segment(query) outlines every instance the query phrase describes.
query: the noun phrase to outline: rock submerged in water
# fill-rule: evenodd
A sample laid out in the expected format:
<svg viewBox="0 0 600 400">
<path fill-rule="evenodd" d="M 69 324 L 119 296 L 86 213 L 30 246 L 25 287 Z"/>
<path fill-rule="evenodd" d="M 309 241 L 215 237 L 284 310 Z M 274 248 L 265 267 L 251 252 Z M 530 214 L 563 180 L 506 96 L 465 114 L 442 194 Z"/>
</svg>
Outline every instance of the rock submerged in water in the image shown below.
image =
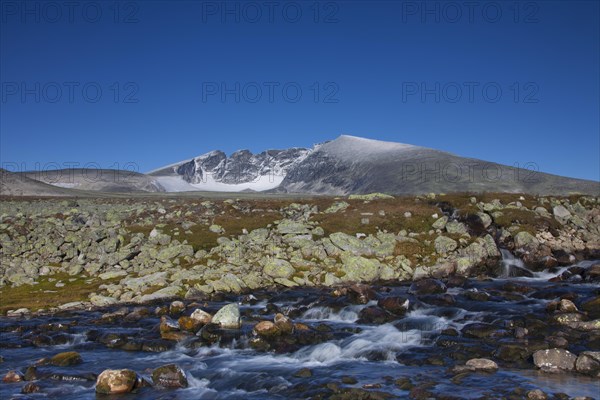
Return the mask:
<svg viewBox="0 0 600 400">
<path fill-rule="evenodd" d="M 240 312 L 238 304 L 233 303 L 225 306 L 218 310 L 216 314 L 212 318 L 212 323 L 218 325 L 222 328 L 229 329 L 239 329 L 241 326 L 241 321 Z"/>
<path fill-rule="evenodd" d="M 65 352 L 54 355 L 49 361 L 51 365 L 63 367 L 68 366 L 76 365 L 82 363 L 83 361 L 79 353 L 75 352 Z"/>
<path fill-rule="evenodd" d="M 102 394 L 123 394 L 132 392 L 138 381 L 138 377 L 135 371 L 127 369 L 123 369 L 119 370 L 104 370 L 98 377 L 96 383 L 96 392 Z"/>
<path fill-rule="evenodd" d="M 28 382 L 21 390 L 21 393 L 24 394 L 29 394 L 36 393 L 40 392 L 41 388 L 36 384 L 32 382 Z"/>
<path fill-rule="evenodd" d="M 389 297 L 381 299 L 378 301 L 377 305 L 387 311 L 395 315 L 399 316 L 403 315 L 408 311 L 409 305 L 409 300 L 405 298 L 401 297 L 393 296 L 395 297 Z"/>
<path fill-rule="evenodd" d="M 446 292 L 446 287 L 444 283 L 436 279 L 427 278 L 429 279 L 423 279 L 412 283 L 409 289 L 409 293 L 419 296 L 420 295 L 437 294 L 441 294 Z"/>
<path fill-rule="evenodd" d="M 155 385 L 161 386 L 167 388 L 184 388 L 188 386 L 188 381 L 185 373 L 178 365 L 174 364 L 168 364 L 157 368 L 153 370 L 152 375 L 152 380 Z"/>
<path fill-rule="evenodd" d="M 483 358 L 474 358 L 476 359 L 471 359 L 467 361 L 465 365 L 469 368 L 473 370 L 478 371 L 495 372 L 498 368 L 497 363 L 491 360 Z"/>
<path fill-rule="evenodd" d="M 471 372 L 480 372 L 493 373 L 497 371 L 498 367 L 497 363 L 492 360 L 484 358 L 474 358 L 469 360 L 463 365 L 458 365 L 452 368 L 452 372 L 460 375 Z"/>
</svg>

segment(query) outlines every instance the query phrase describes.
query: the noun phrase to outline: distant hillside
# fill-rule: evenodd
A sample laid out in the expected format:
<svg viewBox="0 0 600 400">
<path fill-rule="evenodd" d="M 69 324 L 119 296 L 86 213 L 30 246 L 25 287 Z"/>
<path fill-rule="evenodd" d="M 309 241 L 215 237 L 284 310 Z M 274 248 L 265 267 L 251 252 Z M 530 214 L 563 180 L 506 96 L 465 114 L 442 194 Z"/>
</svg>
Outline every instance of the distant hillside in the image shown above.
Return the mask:
<svg viewBox="0 0 600 400">
<path fill-rule="evenodd" d="M 144 174 L 122 170 L 100 169 L 62 169 L 60 170 L 36 171 L 22 172 L 17 175 L 62 188 L 116 193 L 151 192 L 165 192 L 164 188 L 154 179 Z"/>
<path fill-rule="evenodd" d="M 5 196 L 73 196 L 75 193 L 71 190 L 54 186 L 28 178 L 27 176 L 10 172 L 0 168 L 0 195 Z"/>
</svg>

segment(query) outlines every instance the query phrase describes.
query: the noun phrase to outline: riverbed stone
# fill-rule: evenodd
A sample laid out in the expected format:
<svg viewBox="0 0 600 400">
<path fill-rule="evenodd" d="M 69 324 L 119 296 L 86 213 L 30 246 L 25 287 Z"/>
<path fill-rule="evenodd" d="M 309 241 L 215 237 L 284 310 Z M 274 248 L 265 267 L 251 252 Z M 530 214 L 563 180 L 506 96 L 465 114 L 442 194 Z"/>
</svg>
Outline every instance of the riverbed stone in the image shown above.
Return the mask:
<svg viewBox="0 0 600 400">
<path fill-rule="evenodd" d="M 600 351 L 586 351 L 579 354 L 575 363 L 575 367 L 578 372 L 598 377 L 600 378 Z"/>
<path fill-rule="evenodd" d="M 24 394 L 28 394 L 37 393 L 41 391 L 41 390 L 40 386 L 33 382 L 27 382 L 29 383 L 25 384 L 21 390 L 21 393 Z"/>
<path fill-rule="evenodd" d="M 481 358 L 477 358 L 471 359 L 464 364 L 471 369 L 477 371 L 493 372 L 499 369 L 497 363 L 489 359 Z"/>
<path fill-rule="evenodd" d="M 2 382 L 7 383 L 14 383 L 23 381 L 24 379 L 23 375 L 19 372 L 14 370 L 11 370 L 6 373 L 2 379 Z"/>
<path fill-rule="evenodd" d="M 546 372 L 552 372 L 571 371 L 575 369 L 575 364 L 578 357 L 567 350 L 554 348 L 556 349 L 538 350 L 533 355 L 533 361 L 536 366 Z"/>
<path fill-rule="evenodd" d="M 83 362 L 81 355 L 79 353 L 72 351 L 68 352 L 65 352 L 57 354 L 50 359 L 50 364 L 56 366 L 64 367 L 69 366 L 80 364 Z"/>
<path fill-rule="evenodd" d="M 241 327 L 241 323 L 240 312 L 238 304 L 233 303 L 227 305 L 223 307 L 214 315 L 212 319 L 212 323 L 216 324 L 223 328 L 230 329 L 238 329 Z"/>
<path fill-rule="evenodd" d="M 446 293 L 446 287 L 444 283 L 437 279 L 427 278 L 412 283 L 409 289 L 409 293 L 414 294 L 419 296 L 424 295 Z"/>
<path fill-rule="evenodd" d="M 154 384 L 162 387 L 169 388 L 184 388 L 188 386 L 188 380 L 186 375 L 184 371 L 178 365 L 174 364 L 168 364 L 159 367 L 153 370 L 152 375 L 152 380 Z"/>
<path fill-rule="evenodd" d="M 138 376 L 134 371 L 126 369 L 121 369 L 119 370 L 104 370 L 98 377 L 96 383 L 96 392 L 102 394 L 119 394 L 130 393 L 134 388 L 138 380 Z"/>
<path fill-rule="evenodd" d="M 253 334 L 260 336 L 267 337 L 271 337 L 280 334 L 280 332 L 274 322 L 268 321 L 261 321 L 254 326 L 253 330 Z"/>
</svg>

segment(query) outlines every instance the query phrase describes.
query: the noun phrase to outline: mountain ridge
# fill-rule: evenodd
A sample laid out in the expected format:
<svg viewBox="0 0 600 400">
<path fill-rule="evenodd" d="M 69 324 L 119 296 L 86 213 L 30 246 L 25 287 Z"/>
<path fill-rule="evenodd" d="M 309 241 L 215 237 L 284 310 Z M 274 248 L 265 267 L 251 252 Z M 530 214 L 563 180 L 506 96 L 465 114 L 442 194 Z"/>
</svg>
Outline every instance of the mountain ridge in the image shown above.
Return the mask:
<svg viewBox="0 0 600 400">
<path fill-rule="evenodd" d="M 152 170 L 144 174 L 105 170 L 89 171 L 77 170 L 75 184 L 53 179 L 50 172 L 41 179 L 30 172 L 18 173 L 24 177 L 60 187 L 65 190 L 70 187 L 101 192 L 230 192 L 254 192 L 323 195 L 344 195 L 377 192 L 400 195 L 431 193 L 470 192 L 506 192 L 551 195 L 585 194 L 600 195 L 600 182 L 543 173 L 527 165 L 523 167 L 506 165 L 457 155 L 446 151 L 408 144 L 370 139 L 349 135 L 340 135 L 336 139 L 316 144 L 310 148 L 298 147 L 265 150 L 255 154 L 246 149 L 234 151 L 229 156 L 220 150 L 215 150 Z M 91 182 L 85 177 L 101 172 L 101 179 Z M 56 171 L 61 177 L 74 175 L 72 170 L 65 174 Z M 109 176 L 119 176 L 119 182 L 111 182 Z M 5 185 L 4 192 L 14 192 Z M 48 186 L 39 189 L 48 192 Z M 28 184 L 33 191 L 35 185 Z"/>
</svg>

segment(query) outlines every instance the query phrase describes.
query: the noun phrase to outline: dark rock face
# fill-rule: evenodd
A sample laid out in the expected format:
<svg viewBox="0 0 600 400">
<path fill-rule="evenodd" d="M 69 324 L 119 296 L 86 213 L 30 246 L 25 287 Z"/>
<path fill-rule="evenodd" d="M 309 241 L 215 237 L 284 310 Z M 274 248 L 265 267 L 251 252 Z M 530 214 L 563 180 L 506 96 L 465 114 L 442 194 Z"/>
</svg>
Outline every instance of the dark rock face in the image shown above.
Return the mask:
<svg viewBox="0 0 600 400">
<path fill-rule="evenodd" d="M 190 183 L 200 183 L 210 178 L 218 182 L 229 184 L 236 184 L 253 182 L 265 176 L 285 175 L 290 168 L 303 159 L 310 150 L 302 148 L 291 148 L 283 150 L 269 150 L 254 154 L 247 150 L 240 150 L 233 153 L 228 157 L 221 151 L 214 151 L 198 157 L 175 167 L 175 172 L 182 176 L 184 180 Z"/>
</svg>

